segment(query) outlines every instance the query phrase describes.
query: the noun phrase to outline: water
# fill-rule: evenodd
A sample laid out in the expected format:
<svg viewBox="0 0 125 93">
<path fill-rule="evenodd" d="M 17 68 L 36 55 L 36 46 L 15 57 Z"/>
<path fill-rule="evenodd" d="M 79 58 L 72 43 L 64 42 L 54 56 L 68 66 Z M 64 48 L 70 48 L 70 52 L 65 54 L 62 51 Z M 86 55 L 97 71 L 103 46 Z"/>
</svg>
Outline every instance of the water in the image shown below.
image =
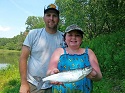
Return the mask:
<svg viewBox="0 0 125 93">
<path fill-rule="evenodd" d="M 0 69 L 6 68 L 9 64 L 4 63 L 0 63 Z"/>
<path fill-rule="evenodd" d="M 18 65 L 19 58 L 20 54 L 20 52 L 12 52 L 14 51 L 7 52 L 9 51 L 5 52 L 7 51 L 4 52 L 0 51 L 0 69 L 5 68 L 9 65 L 12 65 L 17 64 Z"/>
</svg>

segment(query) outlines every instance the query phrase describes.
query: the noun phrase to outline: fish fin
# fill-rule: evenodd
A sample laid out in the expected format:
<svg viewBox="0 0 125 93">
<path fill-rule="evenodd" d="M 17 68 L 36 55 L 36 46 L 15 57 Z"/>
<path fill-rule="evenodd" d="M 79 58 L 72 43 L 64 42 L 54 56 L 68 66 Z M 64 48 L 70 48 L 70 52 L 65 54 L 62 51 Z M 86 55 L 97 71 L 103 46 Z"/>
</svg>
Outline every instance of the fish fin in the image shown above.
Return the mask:
<svg viewBox="0 0 125 93">
<path fill-rule="evenodd" d="M 41 88 L 43 84 L 43 81 L 41 77 L 33 76 L 33 77 L 38 83 L 39 84 L 35 87 L 37 87 L 37 91 L 39 91 Z"/>
</svg>

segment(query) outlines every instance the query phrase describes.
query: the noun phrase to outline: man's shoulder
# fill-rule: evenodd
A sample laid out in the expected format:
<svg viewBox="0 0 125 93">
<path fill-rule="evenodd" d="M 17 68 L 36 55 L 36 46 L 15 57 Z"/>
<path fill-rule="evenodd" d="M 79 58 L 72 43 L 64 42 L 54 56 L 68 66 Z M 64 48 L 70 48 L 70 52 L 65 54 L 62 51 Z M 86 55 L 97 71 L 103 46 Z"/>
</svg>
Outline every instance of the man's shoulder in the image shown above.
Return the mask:
<svg viewBox="0 0 125 93">
<path fill-rule="evenodd" d="M 57 30 L 61 35 L 64 35 L 64 32 Z"/>
<path fill-rule="evenodd" d="M 59 30 L 57 30 L 58 32 L 63 33 L 65 33 Z"/>
<path fill-rule="evenodd" d="M 44 29 L 45 28 L 40 28 L 36 29 L 33 29 L 29 31 L 29 35 L 35 35 L 42 32 Z"/>
<path fill-rule="evenodd" d="M 29 31 L 31 32 L 36 32 L 44 30 L 44 28 L 36 28 L 38 29 L 33 29 Z"/>
</svg>

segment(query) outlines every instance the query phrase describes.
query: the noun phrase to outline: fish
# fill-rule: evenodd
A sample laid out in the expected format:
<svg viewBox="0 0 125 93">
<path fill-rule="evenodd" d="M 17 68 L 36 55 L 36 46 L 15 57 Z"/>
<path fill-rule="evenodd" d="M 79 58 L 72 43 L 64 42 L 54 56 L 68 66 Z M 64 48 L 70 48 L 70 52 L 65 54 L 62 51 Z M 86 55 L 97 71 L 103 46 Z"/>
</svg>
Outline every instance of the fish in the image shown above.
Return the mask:
<svg viewBox="0 0 125 93">
<path fill-rule="evenodd" d="M 82 79 L 88 75 L 92 70 L 92 67 L 86 67 L 82 69 L 71 70 L 63 72 L 57 73 L 58 74 L 53 74 L 42 79 L 43 82 L 49 81 L 52 82 L 50 81 L 54 82 L 58 82 L 67 83 L 75 82 Z"/>
<path fill-rule="evenodd" d="M 71 70 L 57 73 L 55 74 L 53 74 L 49 76 L 42 78 L 39 79 L 39 83 L 37 87 L 38 89 L 38 90 L 43 86 L 41 85 L 45 82 L 56 82 L 69 83 L 78 81 L 82 79 L 88 75 L 92 70 L 92 68 L 93 67 L 89 66 L 87 67 L 86 67 L 82 69 Z M 34 78 L 36 78 L 35 76 Z"/>
</svg>

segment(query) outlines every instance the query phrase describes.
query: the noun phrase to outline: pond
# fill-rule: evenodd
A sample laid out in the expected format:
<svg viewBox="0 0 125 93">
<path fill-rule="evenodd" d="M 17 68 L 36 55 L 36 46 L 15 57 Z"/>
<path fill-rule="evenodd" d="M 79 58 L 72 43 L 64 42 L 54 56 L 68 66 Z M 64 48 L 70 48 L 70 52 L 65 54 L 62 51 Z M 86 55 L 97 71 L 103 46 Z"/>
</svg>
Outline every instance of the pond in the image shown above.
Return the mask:
<svg viewBox="0 0 125 93">
<path fill-rule="evenodd" d="M 4 63 L 0 63 L 0 69 L 6 68 L 9 64 Z"/>
<path fill-rule="evenodd" d="M 0 49 L 0 69 L 7 67 L 8 65 L 17 64 L 18 64 L 19 56 L 20 56 L 20 52 L 9 51 L 5 52 L 4 50 L 2 53 Z"/>
</svg>

